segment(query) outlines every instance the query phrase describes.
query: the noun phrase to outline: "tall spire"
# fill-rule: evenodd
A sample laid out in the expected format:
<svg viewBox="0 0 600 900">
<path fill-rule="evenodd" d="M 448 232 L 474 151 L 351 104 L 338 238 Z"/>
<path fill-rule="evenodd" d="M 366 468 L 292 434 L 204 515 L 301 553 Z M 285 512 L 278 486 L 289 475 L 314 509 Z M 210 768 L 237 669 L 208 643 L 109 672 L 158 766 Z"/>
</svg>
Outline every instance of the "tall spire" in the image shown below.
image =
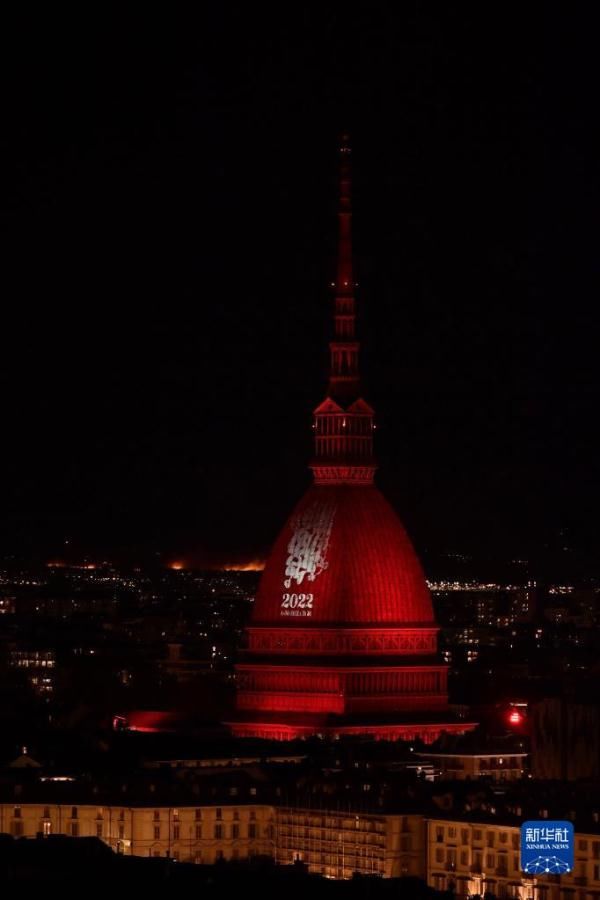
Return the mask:
<svg viewBox="0 0 600 900">
<path fill-rule="evenodd" d="M 348 135 L 342 135 L 340 150 L 340 183 L 338 216 L 339 220 L 339 238 L 337 280 L 336 287 L 339 292 L 353 294 L 352 237 L 351 182 L 351 150 Z"/>
<path fill-rule="evenodd" d="M 355 339 L 355 284 L 353 276 L 352 245 L 351 170 L 351 150 L 348 136 L 343 134 L 340 146 L 340 178 L 338 219 L 339 223 L 338 242 L 337 278 L 333 285 L 335 292 L 334 318 L 335 322 L 334 339 L 330 344 L 330 368 L 329 393 L 334 397 L 346 400 L 359 394 L 358 354 L 359 346 Z"/>
<path fill-rule="evenodd" d="M 358 361 L 360 344 L 356 339 L 355 324 L 355 285 L 353 273 L 350 146 L 348 136 L 343 134 L 340 145 L 340 179 L 338 215 L 339 225 L 337 276 L 332 285 L 334 292 L 334 336 L 330 344 L 330 367 L 327 399 L 315 410 L 314 430 L 315 434 L 315 457 L 311 466 L 317 483 L 371 484 L 376 466 L 373 459 L 374 412 L 361 396 Z"/>
</svg>

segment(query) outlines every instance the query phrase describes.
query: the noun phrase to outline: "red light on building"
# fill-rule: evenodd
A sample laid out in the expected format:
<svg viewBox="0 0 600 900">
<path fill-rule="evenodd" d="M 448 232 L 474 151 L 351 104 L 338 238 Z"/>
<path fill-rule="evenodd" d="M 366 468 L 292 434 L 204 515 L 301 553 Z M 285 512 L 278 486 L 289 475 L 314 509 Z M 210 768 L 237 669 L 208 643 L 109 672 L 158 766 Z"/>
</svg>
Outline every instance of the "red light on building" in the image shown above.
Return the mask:
<svg viewBox="0 0 600 900">
<path fill-rule="evenodd" d="M 341 148 L 338 262 L 334 291 L 334 332 L 330 347 L 329 381 L 325 398 L 314 411 L 313 483 L 295 508 L 279 536 L 264 569 L 247 633 L 248 644 L 237 666 L 237 716 L 230 726 L 237 736 L 286 740 L 311 736 L 370 735 L 378 739 L 435 741 L 443 732 L 460 733 L 471 730 L 475 724 L 457 720 L 448 706 L 447 667 L 437 655 L 437 629 L 430 595 L 418 557 L 398 517 L 374 483 L 376 464 L 373 451 L 374 411 L 363 396 L 360 378 L 351 244 L 350 149 L 345 138 Z"/>
<path fill-rule="evenodd" d="M 514 727 L 522 726 L 525 722 L 525 717 L 524 713 L 519 710 L 520 709 L 512 708 L 507 711 L 506 717 L 508 724 Z"/>
</svg>

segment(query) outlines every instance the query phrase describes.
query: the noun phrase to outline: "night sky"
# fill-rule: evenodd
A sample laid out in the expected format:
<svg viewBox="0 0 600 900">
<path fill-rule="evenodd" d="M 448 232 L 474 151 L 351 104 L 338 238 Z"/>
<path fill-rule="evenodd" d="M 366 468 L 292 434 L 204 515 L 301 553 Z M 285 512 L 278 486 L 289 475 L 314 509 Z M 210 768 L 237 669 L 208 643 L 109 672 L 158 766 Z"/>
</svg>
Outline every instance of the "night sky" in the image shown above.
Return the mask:
<svg viewBox="0 0 600 900">
<path fill-rule="evenodd" d="M 64 553 L 129 558 L 186 556 L 198 565 L 262 556 L 309 481 L 310 411 L 324 395 L 336 229 L 337 135 L 348 128 L 353 142 L 355 251 L 365 392 L 378 412 L 379 481 L 427 561 L 448 553 L 507 560 L 514 558 L 599 570 L 598 228 L 600 213 L 596 27 L 563 5 L 563 20 L 539 5 L 535 16 L 510 3 L 465 11 L 460 4 L 363 4 L 351 13 L 348 4 L 296 4 L 278 13 L 252 5 L 214 4 L 193 21 L 147 11 L 133 17 L 33 15 L 3 28 L 2 354 L 1 556 L 53 558 Z"/>
</svg>

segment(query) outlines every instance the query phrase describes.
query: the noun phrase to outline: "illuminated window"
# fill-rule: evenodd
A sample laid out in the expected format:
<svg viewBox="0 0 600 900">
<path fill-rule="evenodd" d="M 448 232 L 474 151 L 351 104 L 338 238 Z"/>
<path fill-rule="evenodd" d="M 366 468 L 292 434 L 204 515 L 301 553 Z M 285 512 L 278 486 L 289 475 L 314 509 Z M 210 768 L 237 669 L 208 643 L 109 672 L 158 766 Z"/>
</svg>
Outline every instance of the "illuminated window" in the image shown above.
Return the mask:
<svg viewBox="0 0 600 900">
<path fill-rule="evenodd" d="M 46 836 L 50 835 L 52 830 L 52 826 L 51 822 L 47 821 L 46 821 L 44 822 L 43 823 L 43 834 Z"/>
</svg>

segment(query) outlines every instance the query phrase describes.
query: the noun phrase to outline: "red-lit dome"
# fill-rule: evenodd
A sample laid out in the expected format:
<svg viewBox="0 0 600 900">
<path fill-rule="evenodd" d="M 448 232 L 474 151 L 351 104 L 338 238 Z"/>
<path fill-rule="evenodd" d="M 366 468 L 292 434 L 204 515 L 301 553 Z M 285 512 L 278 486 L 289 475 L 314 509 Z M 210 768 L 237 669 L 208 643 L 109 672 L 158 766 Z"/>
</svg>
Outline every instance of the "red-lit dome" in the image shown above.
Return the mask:
<svg viewBox="0 0 600 900">
<path fill-rule="evenodd" d="M 335 282 L 334 333 L 330 346 L 329 381 L 325 398 L 313 412 L 314 455 L 310 464 L 315 482 L 295 508 L 279 536 L 264 571 L 247 634 L 247 645 L 237 662 L 237 712 L 230 726 L 237 736 L 281 739 L 320 736 L 369 735 L 377 738 L 434 741 L 445 731 L 460 734 L 474 725 L 457 721 L 448 706 L 447 667 L 437 656 L 437 628 L 424 575 L 409 538 L 392 508 L 374 485 L 374 410 L 363 397 L 360 380 L 352 263 L 349 147 L 345 139 L 341 147 L 338 272 Z"/>
<path fill-rule="evenodd" d="M 430 596 L 421 567 L 411 543 L 395 512 L 377 488 L 372 484 L 363 486 L 315 485 L 308 490 L 291 515 L 276 542 L 263 574 L 252 617 L 252 625 L 274 624 L 305 627 L 312 625 L 343 625 L 347 628 L 369 625 L 434 625 L 434 618 Z"/>
</svg>

